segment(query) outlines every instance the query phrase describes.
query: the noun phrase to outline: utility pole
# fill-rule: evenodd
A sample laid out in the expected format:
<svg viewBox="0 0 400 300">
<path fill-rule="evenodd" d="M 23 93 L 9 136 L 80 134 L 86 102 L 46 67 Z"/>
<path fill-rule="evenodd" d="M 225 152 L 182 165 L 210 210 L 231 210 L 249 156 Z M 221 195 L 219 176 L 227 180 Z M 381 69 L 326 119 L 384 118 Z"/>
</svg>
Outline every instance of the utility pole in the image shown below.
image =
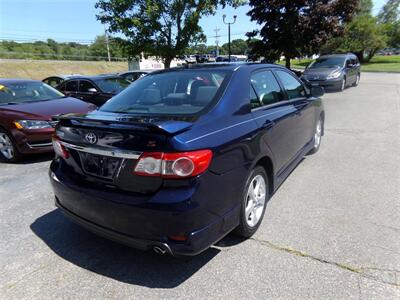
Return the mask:
<svg viewBox="0 0 400 300">
<path fill-rule="evenodd" d="M 236 21 L 237 17 L 235 14 L 233 17 L 233 21 L 231 22 L 227 22 L 225 21 L 226 17 L 225 13 L 223 16 L 223 22 L 228 25 L 228 46 L 229 60 L 230 63 L 231 59 L 231 41 L 230 26 L 233 25 Z"/>
<path fill-rule="evenodd" d="M 219 38 L 222 36 L 218 35 L 218 33 L 220 30 L 221 29 L 216 27 L 214 30 L 215 32 L 215 34 L 214 38 L 215 36 L 216 50 L 216 57 L 220 56 L 219 55 Z"/>
<path fill-rule="evenodd" d="M 109 63 L 111 60 L 110 49 L 109 44 L 109 40 L 107 30 L 105 27 L 105 35 L 106 43 L 108 58 Z"/>
</svg>

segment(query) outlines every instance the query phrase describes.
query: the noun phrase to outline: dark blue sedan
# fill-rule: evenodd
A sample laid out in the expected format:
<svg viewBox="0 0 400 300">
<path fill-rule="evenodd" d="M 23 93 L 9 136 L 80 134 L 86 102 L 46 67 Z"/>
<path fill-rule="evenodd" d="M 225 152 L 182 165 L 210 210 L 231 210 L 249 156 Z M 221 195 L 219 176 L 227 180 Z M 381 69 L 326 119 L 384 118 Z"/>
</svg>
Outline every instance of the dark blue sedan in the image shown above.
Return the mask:
<svg viewBox="0 0 400 300">
<path fill-rule="evenodd" d="M 325 117 L 322 103 L 319 97 L 324 93 L 321 87 L 308 88 L 292 73 L 281 66 L 264 64 L 213 64 L 154 72 L 138 80 L 96 111 L 83 115 L 71 115 L 60 117 L 53 143 L 56 153 L 49 172 L 55 195 L 56 206 L 74 221 L 100 235 L 140 249 L 175 255 L 195 255 L 203 251 L 232 231 L 244 237 L 252 236 L 261 224 L 268 200 L 305 155 L 316 152 L 320 146 Z"/>
</svg>

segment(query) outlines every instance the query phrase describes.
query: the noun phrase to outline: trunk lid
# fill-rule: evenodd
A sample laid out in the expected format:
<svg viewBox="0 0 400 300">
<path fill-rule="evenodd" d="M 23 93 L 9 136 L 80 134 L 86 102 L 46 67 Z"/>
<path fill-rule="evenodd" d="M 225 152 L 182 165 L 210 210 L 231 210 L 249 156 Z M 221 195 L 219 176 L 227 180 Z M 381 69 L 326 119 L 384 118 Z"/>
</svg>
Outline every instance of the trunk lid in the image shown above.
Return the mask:
<svg viewBox="0 0 400 300">
<path fill-rule="evenodd" d="M 78 184 L 92 183 L 122 190 L 143 193 L 154 192 L 159 189 L 162 183 L 162 179 L 158 177 L 146 177 L 134 175 L 134 168 L 142 152 L 169 152 L 174 151 L 171 138 L 175 135 L 189 129 L 193 123 L 185 119 L 135 116 L 101 112 L 97 111 L 83 115 L 66 115 L 55 117 L 60 122 L 56 129 L 56 133 L 70 154 L 70 157 L 63 162 L 68 170 L 67 175 Z"/>
</svg>

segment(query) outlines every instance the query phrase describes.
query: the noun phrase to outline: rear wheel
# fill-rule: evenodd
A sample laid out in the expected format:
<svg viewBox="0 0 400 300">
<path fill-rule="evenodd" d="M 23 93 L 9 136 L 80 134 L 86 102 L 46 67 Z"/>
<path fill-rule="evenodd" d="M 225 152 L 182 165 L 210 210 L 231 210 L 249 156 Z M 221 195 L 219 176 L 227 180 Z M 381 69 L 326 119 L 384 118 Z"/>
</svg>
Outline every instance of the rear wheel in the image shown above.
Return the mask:
<svg viewBox="0 0 400 300">
<path fill-rule="evenodd" d="M 321 142 L 323 130 L 323 120 L 324 119 L 320 118 L 316 125 L 313 141 L 313 147 L 309 153 L 307 154 L 312 154 L 316 153 L 319 149 Z"/>
<path fill-rule="evenodd" d="M 0 129 L 0 160 L 6 162 L 13 162 L 17 161 L 20 155 L 11 136 L 4 130 Z"/>
<path fill-rule="evenodd" d="M 251 173 L 248 178 L 246 184 L 242 197 L 242 201 L 239 226 L 236 228 L 235 232 L 239 235 L 246 238 L 251 237 L 258 229 L 264 216 L 266 205 L 269 199 L 269 189 L 268 178 L 264 168 L 258 165 Z"/>
</svg>

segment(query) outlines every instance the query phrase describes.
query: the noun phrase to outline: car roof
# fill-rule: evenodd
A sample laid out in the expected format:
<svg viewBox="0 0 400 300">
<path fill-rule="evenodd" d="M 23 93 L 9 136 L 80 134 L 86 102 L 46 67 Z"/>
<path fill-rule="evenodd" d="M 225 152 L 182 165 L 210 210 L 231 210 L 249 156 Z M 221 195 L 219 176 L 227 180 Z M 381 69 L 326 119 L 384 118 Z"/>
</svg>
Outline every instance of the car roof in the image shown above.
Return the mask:
<svg viewBox="0 0 400 300">
<path fill-rule="evenodd" d="M 10 78 L 0 78 L 0 84 L 15 84 L 22 83 L 33 82 L 42 83 L 41 81 L 37 80 L 28 79 Z"/>
<path fill-rule="evenodd" d="M 352 53 L 348 53 L 346 54 L 335 54 L 323 55 L 318 58 L 322 58 L 337 57 L 347 58 L 348 57 L 356 57 L 356 55 Z"/>
<path fill-rule="evenodd" d="M 151 73 L 156 74 L 173 71 L 187 69 L 191 69 L 204 70 L 213 69 L 223 71 L 235 71 L 239 69 L 259 69 L 260 67 L 267 68 L 275 68 L 286 69 L 285 67 L 277 64 L 268 64 L 249 62 L 223 62 L 217 63 L 219 62 L 211 63 L 205 63 L 193 65 L 186 65 L 182 67 L 176 67 L 168 69 L 161 70 Z"/>
<path fill-rule="evenodd" d="M 90 76 L 80 75 L 74 76 L 70 78 L 68 78 L 68 80 L 79 79 L 83 79 L 95 81 L 101 79 L 118 78 L 122 78 L 115 74 L 102 74 L 100 75 L 96 75 Z"/>
<path fill-rule="evenodd" d="M 43 79 L 44 80 L 52 78 L 60 78 L 65 80 L 77 77 L 83 76 L 85 75 L 77 74 L 67 74 L 63 75 L 55 75 L 49 76 Z"/>
<path fill-rule="evenodd" d="M 118 75 L 121 75 L 133 73 L 148 73 L 158 70 L 156 69 L 145 69 L 143 70 L 131 70 L 118 73 Z"/>
</svg>

